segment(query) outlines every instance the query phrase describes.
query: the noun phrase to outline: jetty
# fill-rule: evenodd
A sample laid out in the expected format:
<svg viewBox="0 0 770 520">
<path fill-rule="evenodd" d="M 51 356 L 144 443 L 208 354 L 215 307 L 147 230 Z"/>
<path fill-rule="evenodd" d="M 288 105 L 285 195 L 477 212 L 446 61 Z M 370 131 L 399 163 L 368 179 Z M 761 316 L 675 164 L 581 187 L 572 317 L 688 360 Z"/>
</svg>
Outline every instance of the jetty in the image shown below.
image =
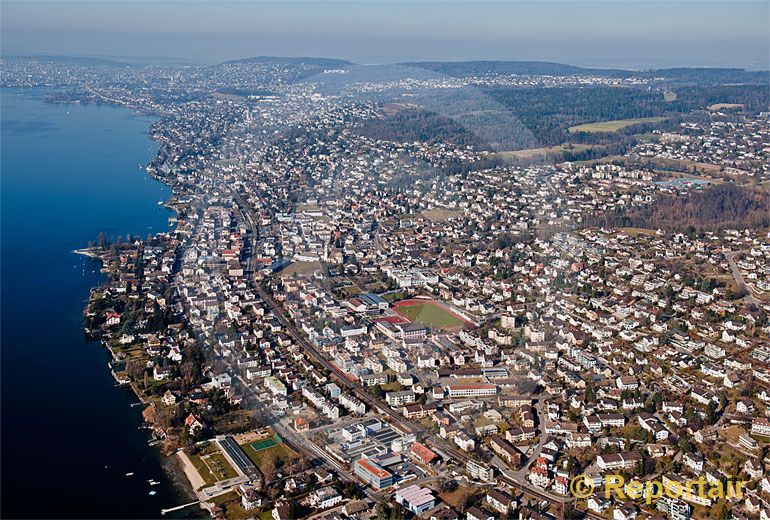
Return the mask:
<svg viewBox="0 0 770 520">
<path fill-rule="evenodd" d="M 161 511 L 161 515 L 164 516 L 168 513 L 186 508 L 190 506 L 195 505 L 200 503 L 200 500 L 184 504 L 171 508 L 162 509 Z"/>
</svg>

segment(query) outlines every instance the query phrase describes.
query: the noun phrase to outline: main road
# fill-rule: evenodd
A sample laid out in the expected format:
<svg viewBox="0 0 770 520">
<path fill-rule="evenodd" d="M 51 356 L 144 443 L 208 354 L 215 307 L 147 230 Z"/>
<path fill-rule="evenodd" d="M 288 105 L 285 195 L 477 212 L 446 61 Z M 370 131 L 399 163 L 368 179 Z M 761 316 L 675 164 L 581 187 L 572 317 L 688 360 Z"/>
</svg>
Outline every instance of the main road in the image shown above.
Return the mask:
<svg viewBox="0 0 770 520">
<path fill-rule="evenodd" d="M 733 251 L 724 253 L 725 258 L 726 258 L 739 290 L 746 291 L 748 301 L 755 305 L 759 305 L 759 303 L 755 297 L 750 286 L 746 283 L 740 270 L 735 261 L 735 256 L 739 254 L 739 251 Z"/>
</svg>

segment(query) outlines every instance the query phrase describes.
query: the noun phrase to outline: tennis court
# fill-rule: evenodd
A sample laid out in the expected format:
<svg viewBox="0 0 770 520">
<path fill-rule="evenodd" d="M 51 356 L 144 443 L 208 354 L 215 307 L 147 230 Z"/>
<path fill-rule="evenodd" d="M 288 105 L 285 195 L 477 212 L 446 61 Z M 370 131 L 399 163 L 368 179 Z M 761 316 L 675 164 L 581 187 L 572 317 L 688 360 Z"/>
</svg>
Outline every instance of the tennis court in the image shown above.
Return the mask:
<svg viewBox="0 0 770 520">
<path fill-rule="evenodd" d="M 271 448 L 277 445 L 278 443 L 273 437 L 269 437 L 252 443 L 250 445 L 255 451 L 259 451 Z"/>
</svg>

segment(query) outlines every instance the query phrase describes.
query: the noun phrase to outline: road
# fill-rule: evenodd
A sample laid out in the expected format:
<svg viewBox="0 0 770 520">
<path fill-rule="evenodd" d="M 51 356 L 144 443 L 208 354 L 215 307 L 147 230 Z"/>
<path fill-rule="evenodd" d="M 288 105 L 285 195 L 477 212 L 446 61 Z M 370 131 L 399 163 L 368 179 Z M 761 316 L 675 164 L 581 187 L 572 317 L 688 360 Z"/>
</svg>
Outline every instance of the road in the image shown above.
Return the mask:
<svg viewBox="0 0 770 520">
<path fill-rule="evenodd" d="M 735 261 L 735 257 L 741 252 L 735 251 L 731 252 L 723 253 L 727 260 L 737 285 L 739 290 L 746 292 L 748 301 L 755 305 L 759 305 L 760 302 L 755 298 L 750 287 L 746 283 L 740 270 Z"/>
</svg>

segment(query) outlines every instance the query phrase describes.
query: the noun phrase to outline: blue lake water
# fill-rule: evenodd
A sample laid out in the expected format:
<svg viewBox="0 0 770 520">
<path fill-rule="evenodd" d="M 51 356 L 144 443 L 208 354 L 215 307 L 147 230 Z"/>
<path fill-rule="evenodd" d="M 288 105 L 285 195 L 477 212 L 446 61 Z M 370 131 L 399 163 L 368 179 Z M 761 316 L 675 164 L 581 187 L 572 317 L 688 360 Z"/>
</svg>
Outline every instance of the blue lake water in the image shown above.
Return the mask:
<svg viewBox="0 0 770 520">
<path fill-rule="evenodd" d="M 129 407 L 136 399 L 128 388 L 117 387 L 106 366 L 110 355 L 98 343 L 85 341 L 82 330 L 82 311 L 90 289 L 105 280 L 96 261 L 71 253 L 104 232 L 108 236 L 145 235 L 167 229 L 168 211 L 157 203 L 169 196 L 168 188 L 148 176 L 142 167 L 157 151 L 157 145 L 147 137 L 151 120 L 121 108 L 43 103 L 44 91 L 1 89 L 0 107 L 1 273 L 1 302 L 2 496 L 2 517 L 158 518 L 161 508 L 187 502 L 183 489 L 165 474 L 157 451 L 147 445 L 148 434 L 141 429 L 141 407 Z M 161 485 L 150 487 L 147 479 L 162 480 Z"/>
</svg>

